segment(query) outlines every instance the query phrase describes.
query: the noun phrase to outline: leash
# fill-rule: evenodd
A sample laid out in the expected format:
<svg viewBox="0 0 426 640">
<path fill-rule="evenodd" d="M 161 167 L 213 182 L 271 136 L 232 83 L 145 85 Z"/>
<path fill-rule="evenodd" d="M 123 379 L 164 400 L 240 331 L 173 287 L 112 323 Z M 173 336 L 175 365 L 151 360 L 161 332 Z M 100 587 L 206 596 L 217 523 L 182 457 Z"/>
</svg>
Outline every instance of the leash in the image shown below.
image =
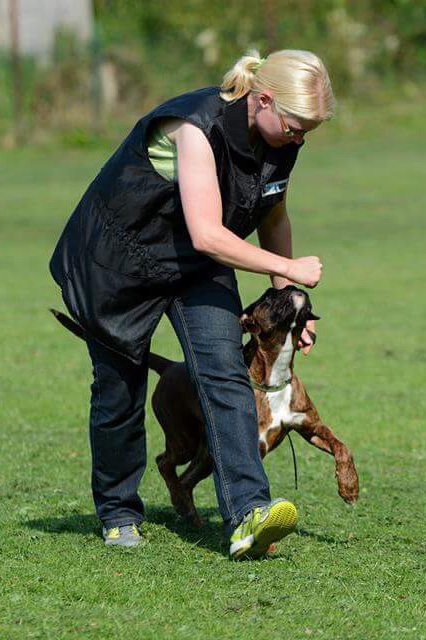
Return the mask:
<svg viewBox="0 0 426 640">
<path fill-rule="evenodd" d="M 295 489 L 298 490 L 298 482 L 297 463 L 296 456 L 294 447 L 292 441 L 290 437 L 290 433 L 286 433 L 289 440 L 291 448 L 293 460 L 294 469 Z"/>
<path fill-rule="evenodd" d="M 265 385 L 255 382 L 250 376 L 250 382 L 253 388 L 261 391 L 268 392 L 275 392 L 279 391 L 283 389 L 291 383 L 292 379 L 291 377 L 284 380 L 284 382 L 279 385 Z M 288 440 L 289 440 L 292 453 L 293 462 L 294 470 L 294 475 L 295 489 L 298 490 L 298 481 L 297 462 L 295 450 L 289 433 L 287 433 Z"/>
</svg>

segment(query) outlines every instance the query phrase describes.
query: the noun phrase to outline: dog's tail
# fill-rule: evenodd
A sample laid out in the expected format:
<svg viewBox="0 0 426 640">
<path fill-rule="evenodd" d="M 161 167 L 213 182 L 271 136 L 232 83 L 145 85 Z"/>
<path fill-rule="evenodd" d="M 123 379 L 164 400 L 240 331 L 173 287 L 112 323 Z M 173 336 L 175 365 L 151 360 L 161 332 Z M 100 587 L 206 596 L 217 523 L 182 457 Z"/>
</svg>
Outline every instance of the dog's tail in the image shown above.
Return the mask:
<svg viewBox="0 0 426 640">
<path fill-rule="evenodd" d="M 86 339 L 86 333 L 82 327 L 76 322 L 70 318 L 65 314 L 55 309 L 51 308 L 50 307 L 50 311 L 61 324 L 75 335 L 80 338 L 84 340 Z"/>
<path fill-rule="evenodd" d="M 167 369 L 172 365 L 175 364 L 174 361 L 168 359 L 162 356 L 158 355 L 154 353 L 149 353 L 149 368 L 157 372 L 161 376 L 163 372 Z"/>
<path fill-rule="evenodd" d="M 86 339 L 86 333 L 80 325 L 65 314 L 55 309 L 50 308 L 50 311 L 61 324 L 75 335 L 84 340 Z M 149 357 L 149 368 L 155 371 L 160 375 L 169 367 L 174 364 L 174 362 L 162 356 L 150 352 Z"/>
</svg>

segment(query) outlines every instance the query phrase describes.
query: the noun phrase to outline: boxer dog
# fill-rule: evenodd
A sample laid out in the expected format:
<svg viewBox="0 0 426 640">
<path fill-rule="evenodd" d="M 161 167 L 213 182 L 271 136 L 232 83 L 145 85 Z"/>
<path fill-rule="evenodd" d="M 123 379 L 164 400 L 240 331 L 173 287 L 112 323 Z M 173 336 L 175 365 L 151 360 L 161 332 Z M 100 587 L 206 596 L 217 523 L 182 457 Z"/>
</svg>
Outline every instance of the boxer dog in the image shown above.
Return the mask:
<svg viewBox="0 0 426 640">
<path fill-rule="evenodd" d="M 297 431 L 307 442 L 334 456 L 338 491 L 343 500 L 349 503 L 357 502 L 358 495 L 358 477 L 351 452 L 322 421 L 303 384 L 293 372 L 294 356 L 304 327 L 308 320 L 319 319 L 312 312 L 308 294 L 295 286 L 288 286 L 282 289 L 269 288 L 260 298 L 245 309 L 240 319 L 243 331 L 250 333 L 250 339 L 244 347 L 243 353 L 254 392 L 258 417 L 259 449 L 262 458 L 279 445 L 290 431 Z M 213 463 L 207 448 L 204 421 L 196 392 L 191 383 L 184 363 L 173 362 L 151 352 L 149 364 L 160 376 L 152 398 L 153 410 L 165 434 L 165 451 L 156 458 L 158 468 L 165 481 L 170 493 L 172 503 L 178 513 L 197 527 L 202 523 L 193 501 L 193 491 L 198 482 L 212 473 Z M 176 466 L 188 464 L 186 470 L 178 477 Z"/>
<path fill-rule="evenodd" d="M 317 411 L 302 383 L 294 373 L 294 355 L 307 320 L 318 319 L 312 312 L 308 294 L 295 286 L 288 286 L 282 289 L 269 288 L 260 298 L 245 309 L 240 319 L 243 332 L 250 334 L 250 339 L 245 345 L 243 351 L 251 383 L 254 389 L 258 420 L 260 454 L 262 458 L 279 445 L 290 431 L 297 431 L 307 442 L 334 456 L 338 491 L 345 502 L 354 504 L 358 497 L 358 477 L 351 452 L 321 420 Z M 184 363 L 174 362 L 151 352 L 148 365 L 160 375 L 152 399 L 152 407 L 165 435 L 165 451 L 156 458 L 158 468 L 166 483 L 176 511 L 197 527 L 202 523 L 193 501 L 193 491 L 198 482 L 212 473 L 213 463 L 207 448 L 204 420 L 196 392 L 191 383 Z M 83 328 L 61 312 L 51 309 L 56 318 L 68 329 L 80 338 L 85 339 Z M 189 464 L 179 477 L 176 471 L 176 466 Z"/>
</svg>

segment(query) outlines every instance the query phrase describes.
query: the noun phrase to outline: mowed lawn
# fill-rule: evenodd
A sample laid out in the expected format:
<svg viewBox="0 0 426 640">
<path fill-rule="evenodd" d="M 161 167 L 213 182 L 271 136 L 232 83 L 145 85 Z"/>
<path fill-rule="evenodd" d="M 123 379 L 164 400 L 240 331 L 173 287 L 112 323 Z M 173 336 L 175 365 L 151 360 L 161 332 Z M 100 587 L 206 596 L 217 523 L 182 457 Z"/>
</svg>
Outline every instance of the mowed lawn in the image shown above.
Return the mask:
<svg viewBox="0 0 426 640">
<path fill-rule="evenodd" d="M 296 255 L 320 254 L 325 266 L 323 282 L 311 295 L 314 309 L 320 316 L 318 346 L 308 358 L 297 355 L 296 366 L 323 418 L 353 450 L 360 478 L 360 502 L 355 508 L 346 506 L 336 492 L 333 460 L 294 435 L 299 474 L 299 490 L 294 488 L 291 454 L 287 440 L 265 460 L 274 498 L 283 495 L 296 502 L 300 516 L 298 532 L 280 543 L 273 558 L 256 562 L 230 563 L 210 478 L 196 489 L 196 501 L 206 522 L 201 531 L 189 530 L 173 513 L 165 485 L 156 470 L 155 456 L 163 450 L 163 434 L 147 403 L 148 468 L 140 489 L 147 507 L 143 546 L 130 552 L 104 547 L 93 509 L 90 488 L 90 464 L 87 429 L 91 368 L 84 344 L 64 331 L 49 314 L 48 306 L 61 307 L 60 293 L 48 274 L 48 260 L 64 223 L 83 190 L 113 149 L 74 150 L 49 148 L 2 152 L 0 158 L 0 423 L 0 639 L 31 638 L 209 639 L 250 638 L 379 639 L 426 638 L 426 452 L 425 231 L 426 183 L 424 139 L 394 128 L 389 136 L 373 132 L 364 137 L 319 134 L 306 144 L 294 173 L 288 197 Z M 181 353 L 167 320 L 157 329 L 152 350 L 181 360 Z M 269 285 L 266 277 L 239 272 L 243 303 L 249 303 Z M 158 377 L 151 373 L 149 398 Z"/>
</svg>

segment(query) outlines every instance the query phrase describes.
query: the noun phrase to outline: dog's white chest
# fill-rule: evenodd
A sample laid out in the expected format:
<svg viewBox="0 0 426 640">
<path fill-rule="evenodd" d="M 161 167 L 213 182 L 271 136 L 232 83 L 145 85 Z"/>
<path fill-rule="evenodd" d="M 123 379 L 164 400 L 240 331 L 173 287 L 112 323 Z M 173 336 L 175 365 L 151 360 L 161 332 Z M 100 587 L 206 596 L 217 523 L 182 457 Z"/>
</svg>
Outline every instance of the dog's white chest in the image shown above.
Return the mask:
<svg viewBox="0 0 426 640">
<path fill-rule="evenodd" d="M 272 417 L 271 427 L 277 427 L 282 425 L 287 426 L 300 426 L 305 418 L 306 413 L 292 411 L 290 408 L 291 403 L 292 391 L 291 384 L 288 384 L 284 389 L 278 392 L 268 392 L 266 395 Z"/>
<path fill-rule="evenodd" d="M 282 425 L 289 426 L 298 426 L 302 424 L 306 414 L 299 412 L 295 412 L 290 409 L 292 394 L 292 386 L 289 384 L 280 391 L 274 392 L 267 392 L 266 395 L 272 416 L 272 422 L 271 427 L 277 427 Z M 289 331 L 285 342 L 272 368 L 269 381 L 269 385 L 279 385 L 282 381 L 291 377 L 290 363 L 293 355 L 294 347 L 293 349 L 291 331 Z"/>
</svg>

